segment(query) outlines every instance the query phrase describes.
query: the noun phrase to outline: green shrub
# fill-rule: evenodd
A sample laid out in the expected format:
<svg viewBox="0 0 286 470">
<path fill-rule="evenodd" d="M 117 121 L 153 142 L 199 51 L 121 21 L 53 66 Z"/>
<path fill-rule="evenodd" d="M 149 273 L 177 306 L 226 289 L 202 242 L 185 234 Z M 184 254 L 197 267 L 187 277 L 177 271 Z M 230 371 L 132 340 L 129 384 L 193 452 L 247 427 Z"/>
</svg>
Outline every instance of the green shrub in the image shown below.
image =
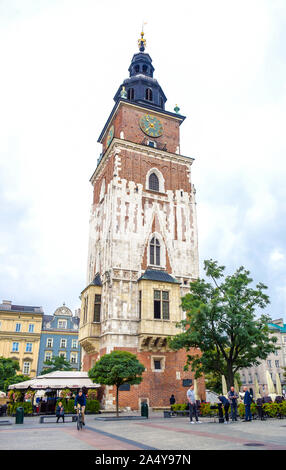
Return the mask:
<svg viewBox="0 0 286 470">
<path fill-rule="evenodd" d="M 183 411 L 187 409 L 187 404 L 174 404 L 173 406 L 172 404 L 172 409 L 175 411 Z"/>
<path fill-rule="evenodd" d="M 33 411 L 32 403 L 30 402 L 15 402 L 17 403 L 12 403 L 8 405 L 7 410 L 7 414 L 11 416 L 12 415 L 16 414 L 16 410 L 18 407 L 22 407 L 24 410 L 24 414 L 25 416 L 30 415 L 32 415 Z"/>
<path fill-rule="evenodd" d="M 93 414 L 97 414 L 99 412 L 100 404 L 98 400 L 94 399 L 95 400 L 87 400 L 86 405 L 86 412 L 88 412 Z"/>
</svg>

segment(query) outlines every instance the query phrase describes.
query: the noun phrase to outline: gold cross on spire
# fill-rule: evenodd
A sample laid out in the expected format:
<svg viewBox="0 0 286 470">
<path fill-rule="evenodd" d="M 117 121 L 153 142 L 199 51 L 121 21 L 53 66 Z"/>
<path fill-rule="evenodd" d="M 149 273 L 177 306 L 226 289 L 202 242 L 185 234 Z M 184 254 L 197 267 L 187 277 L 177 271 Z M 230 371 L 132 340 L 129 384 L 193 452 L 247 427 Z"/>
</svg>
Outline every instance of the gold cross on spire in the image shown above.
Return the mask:
<svg viewBox="0 0 286 470">
<path fill-rule="evenodd" d="M 146 40 L 144 38 L 144 25 L 148 23 L 144 22 L 143 21 L 142 28 L 141 37 L 138 41 L 138 44 L 140 52 L 144 52 L 146 45 Z"/>
</svg>

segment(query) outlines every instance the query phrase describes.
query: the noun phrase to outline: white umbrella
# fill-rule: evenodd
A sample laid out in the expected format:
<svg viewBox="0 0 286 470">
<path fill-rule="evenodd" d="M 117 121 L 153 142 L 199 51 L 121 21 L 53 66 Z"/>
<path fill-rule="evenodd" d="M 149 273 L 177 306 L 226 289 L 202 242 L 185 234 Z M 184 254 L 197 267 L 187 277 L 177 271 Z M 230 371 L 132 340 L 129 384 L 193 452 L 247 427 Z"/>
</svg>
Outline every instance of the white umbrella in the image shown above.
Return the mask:
<svg viewBox="0 0 286 470">
<path fill-rule="evenodd" d="M 200 400 L 200 397 L 198 393 L 198 388 L 197 381 L 198 380 L 194 379 L 194 388 L 195 398 L 196 400 Z"/>
<path fill-rule="evenodd" d="M 257 379 L 257 378 L 255 375 L 254 381 L 255 391 L 255 395 L 256 399 L 259 398 L 261 398 L 261 395 L 259 389 L 259 385 Z"/>
<path fill-rule="evenodd" d="M 239 388 L 237 380 L 235 378 L 234 383 L 235 391 L 239 394 L 237 395 L 240 395 L 239 393 Z M 240 404 L 241 400 L 240 396 L 239 397 L 237 400 L 238 404 L 239 402 Z"/>
<path fill-rule="evenodd" d="M 0 391 L 0 397 L 6 397 L 6 393 L 2 391 Z"/>
<path fill-rule="evenodd" d="M 278 396 L 282 396 L 282 390 L 280 378 L 278 373 L 276 373 L 276 391 Z"/>
<path fill-rule="evenodd" d="M 270 375 L 269 371 L 266 371 L 266 377 L 268 389 L 268 394 L 271 398 L 273 402 L 274 402 L 277 395 L 276 394 L 273 382 Z"/>
<path fill-rule="evenodd" d="M 227 387 L 226 380 L 223 374 L 222 376 L 222 394 L 225 396 L 227 396 Z"/>
</svg>

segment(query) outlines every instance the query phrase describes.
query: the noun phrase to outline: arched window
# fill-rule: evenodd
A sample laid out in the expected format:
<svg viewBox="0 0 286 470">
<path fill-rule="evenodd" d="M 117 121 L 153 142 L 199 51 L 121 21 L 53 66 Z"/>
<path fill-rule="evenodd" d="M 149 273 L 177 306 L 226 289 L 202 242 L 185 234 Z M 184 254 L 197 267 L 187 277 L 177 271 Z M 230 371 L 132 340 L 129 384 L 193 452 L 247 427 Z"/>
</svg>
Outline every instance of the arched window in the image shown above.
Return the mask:
<svg viewBox="0 0 286 470">
<path fill-rule="evenodd" d="M 131 88 L 128 90 L 128 94 L 127 96 L 129 100 L 134 100 L 134 90 L 135 89 Z"/>
<path fill-rule="evenodd" d="M 153 237 L 150 242 L 150 264 L 160 266 L 160 244 L 159 240 L 155 237 Z"/>
<path fill-rule="evenodd" d="M 145 92 L 145 99 L 149 101 L 152 101 L 153 97 L 152 96 L 152 90 L 149 88 L 147 88 Z"/>
<path fill-rule="evenodd" d="M 134 67 L 135 73 L 139 73 L 139 65 L 137 65 Z"/>
<path fill-rule="evenodd" d="M 143 72 L 143 73 L 147 73 L 148 71 L 148 67 L 145 65 L 144 64 L 142 68 Z"/>
<path fill-rule="evenodd" d="M 149 189 L 155 191 L 159 191 L 159 180 L 156 174 L 155 173 L 151 173 L 151 175 L 149 177 Z"/>
</svg>

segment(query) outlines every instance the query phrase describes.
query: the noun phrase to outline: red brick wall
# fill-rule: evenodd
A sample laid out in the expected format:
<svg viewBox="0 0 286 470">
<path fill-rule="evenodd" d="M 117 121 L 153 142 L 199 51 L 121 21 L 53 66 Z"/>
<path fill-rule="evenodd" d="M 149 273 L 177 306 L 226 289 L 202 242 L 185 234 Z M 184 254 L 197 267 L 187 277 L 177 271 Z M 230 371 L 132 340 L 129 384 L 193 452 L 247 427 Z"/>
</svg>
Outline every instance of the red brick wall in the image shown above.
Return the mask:
<svg viewBox="0 0 286 470">
<path fill-rule="evenodd" d="M 138 360 L 144 365 L 147 370 L 142 375 L 143 379 L 140 385 L 132 385 L 129 391 L 119 391 L 119 407 L 129 407 L 134 410 L 137 410 L 139 406 L 139 399 L 149 398 L 149 407 L 154 407 L 169 406 L 169 398 L 173 393 L 177 403 L 187 403 L 186 394 L 189 387 L 183 387 L 182 382 L 183 379 L 193 379 L 195 375 L 191 372 L 186 372 L 183 370 L 187 357 L 186 351 L 182 350 L 175 352 L 139 352 L 134 348 L 119 348 L 115 347 L 114 350 L 126 350 L 137 355 Z M 153 372 L 151 369 L 151 356 L 156 356 L 160 357 L 165 356 L 165 368 L 164 372 Z M 205 389 L 204 378 L 198 379 L 198 388 L 201 399 L 205 399 Z M 115 398 L 116 395 L 116 387 L 113 387 L 112 393 Z M 180 379 L 176 379 L 176 372 L 180 372 Z M 193 350 L 189 352 L 197 353 L 198 351 Z M 101 357 L 105 352 L 101 351 Z M 84 368 L 83 370 L 89 370 Z"/>
</svg>

